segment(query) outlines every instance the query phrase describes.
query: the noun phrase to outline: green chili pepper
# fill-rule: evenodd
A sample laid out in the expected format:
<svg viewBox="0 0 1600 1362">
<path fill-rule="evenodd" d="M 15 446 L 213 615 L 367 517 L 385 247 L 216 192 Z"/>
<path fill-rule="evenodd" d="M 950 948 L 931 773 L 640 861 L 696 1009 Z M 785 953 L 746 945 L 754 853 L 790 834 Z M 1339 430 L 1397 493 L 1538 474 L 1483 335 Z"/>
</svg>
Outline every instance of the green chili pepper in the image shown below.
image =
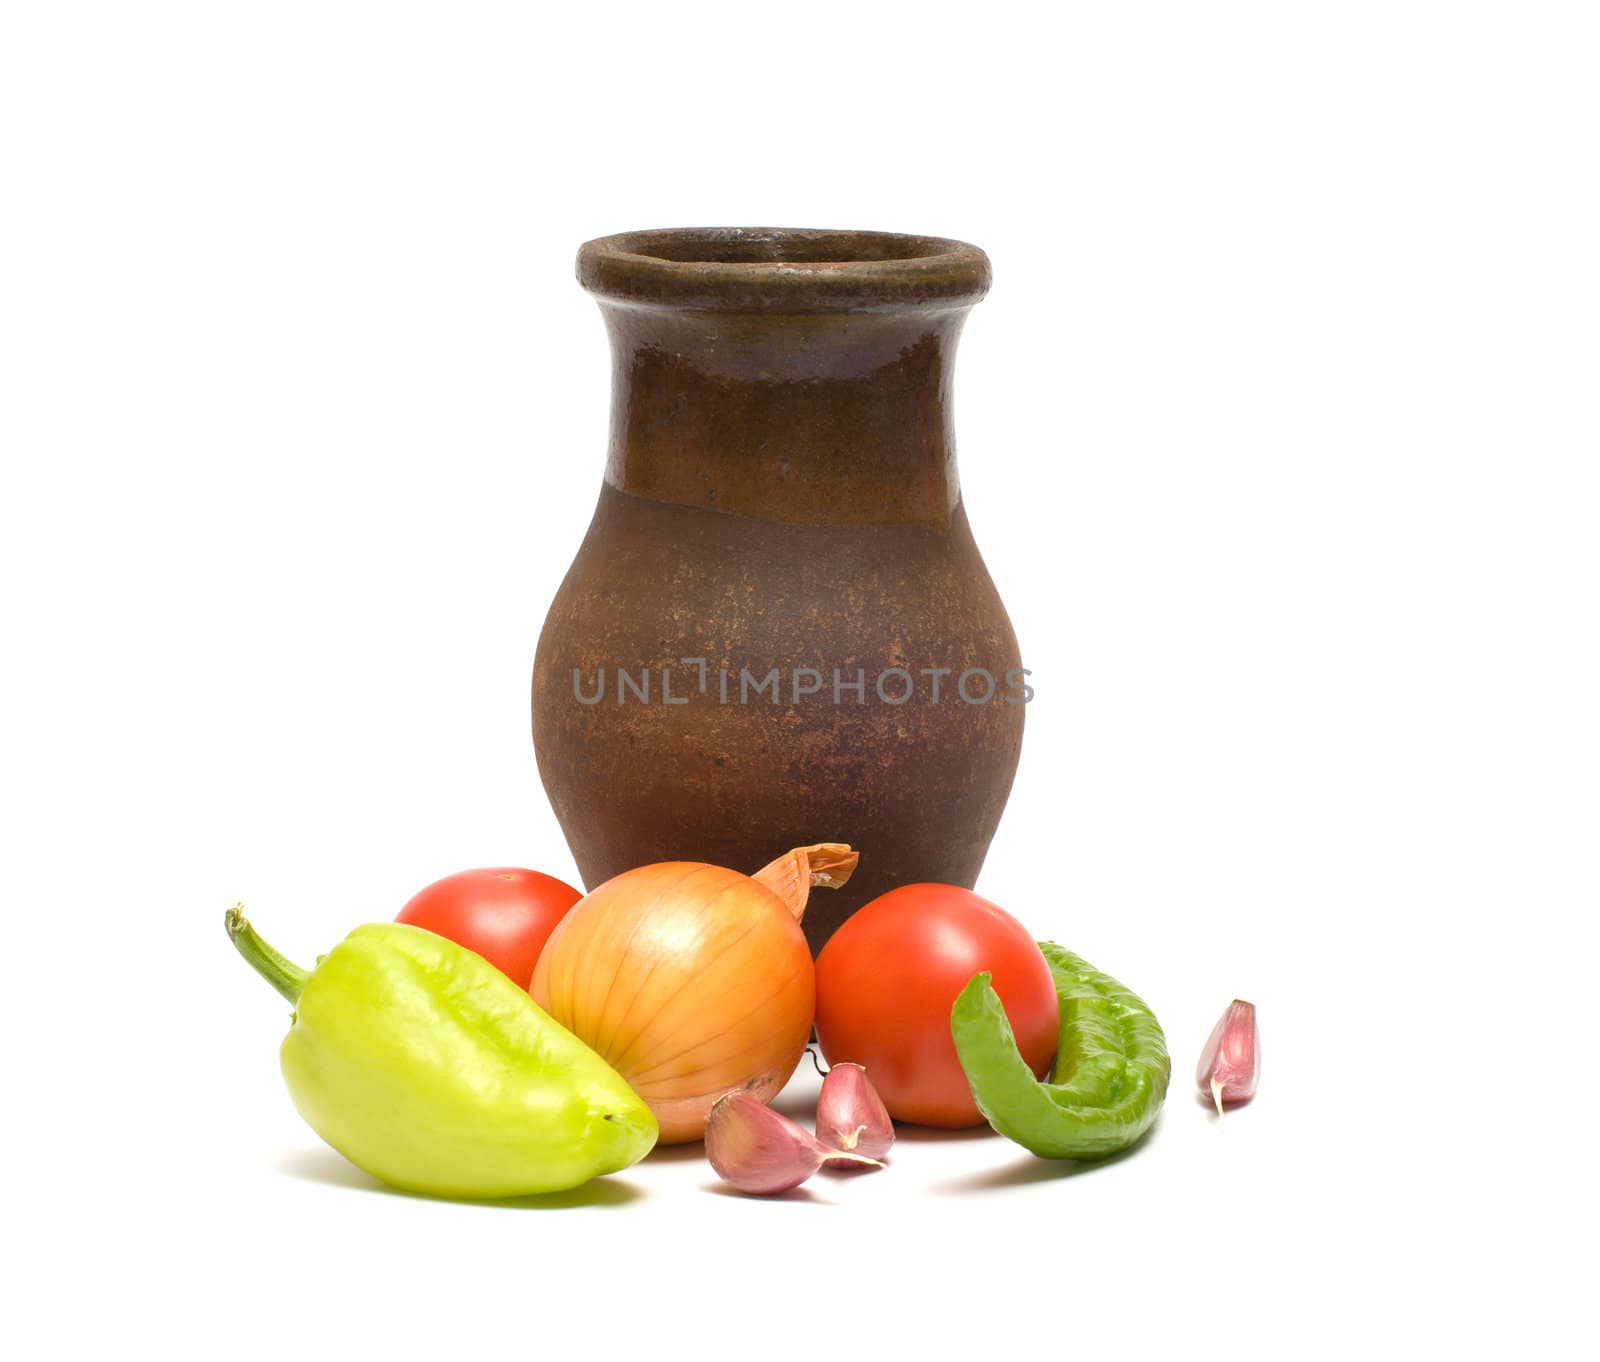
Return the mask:
<svg viewBox="0 0 1600 1362">
<path fill-rule="evenodd" d="M 244 958 L 295 1006 L 291 1028 L 282 1044 L 279 1061 L 295 1106 L 319 1136 L 355 1164 L 391 1185 L 432 1195 L 484 1199 L 563 1190 L 634 1164 L 652 1148 L 658 1126 L 649 1108 L 595 1052 L 547 1015 L 526 992 L 479 955 L 421 928 L 392 922 L 360 925 L 307 972 L 286 960 L 258 937 L 238 907 L 226 913 L 227 932 Z"/>
<path fill-rule="evenodd" d="M 1060 1005 L 1058 1052 L 1049 1083 L 1037 1081 L 1015 1045 L 1014 1034 L 987 972 L 973 977 L 952 1007 L 952 1035 L 977 1105 L 994 1129 L 1041 1157 L 1081 1159 L 1104 1157 L 1134 1144 L 1152 1124 L 1164 1100 L 1171 1071 L 1163 1030 L 1147 1006 L 1125 987 L 1052 942 L 1039 944 L 1052 972 Z"/>
</svg>

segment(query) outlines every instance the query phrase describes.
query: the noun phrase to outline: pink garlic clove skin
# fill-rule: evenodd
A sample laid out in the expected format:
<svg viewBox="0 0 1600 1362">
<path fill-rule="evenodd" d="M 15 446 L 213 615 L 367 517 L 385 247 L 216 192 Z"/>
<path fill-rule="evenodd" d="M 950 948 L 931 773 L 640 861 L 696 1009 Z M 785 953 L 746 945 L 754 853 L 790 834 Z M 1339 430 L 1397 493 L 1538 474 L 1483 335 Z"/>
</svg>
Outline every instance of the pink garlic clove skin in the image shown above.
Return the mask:
<svg viewBox="0 0 1600 1362">
<path fill-rule="evenodd" d="M 1213 1097 L 1220 1118 L 1226 1105 L 1233 1105 L 1247 1101 L 1255 1095 L 1259 1079 L 1260 1050 L 1255 1008 L 1254 1004 L 1236 999 L 1229 1006 L 1214 1028 L 1205 1046 L 1197 1068 L 1197 1082 L 1201 1091 Z"/>
<path fill-rule="evenodd" d="M 717 1174 L 736 1189 L 748 1193 L 769 1195 L 788 1191 L 806 1181 L 826 1159 L 842 1157 L 854 1165 L 881 1166 L 869 1158 L 839 1153 L 825 1147 L 801 1127 L 742 1091 L 725 1095 L 714 1104 L 709 1115 L 705 1138 L 707 1157 Z"/>
<path fill-rule="evenodd" d="M 846 1154 L 861 1155 L 873 1160 L 883 1160 L 895 1139 L 892 1120 L 861 1065 L 841 1062 L 832 1066 L 824 1077 L 819 1098 L 816 1121 L 816 1137 L 823 1145 Z M 829 1157 L 823 1165 L 831 1169 L 857 1169 L 866 1166 L 851 1158 Z"/>
</svg>

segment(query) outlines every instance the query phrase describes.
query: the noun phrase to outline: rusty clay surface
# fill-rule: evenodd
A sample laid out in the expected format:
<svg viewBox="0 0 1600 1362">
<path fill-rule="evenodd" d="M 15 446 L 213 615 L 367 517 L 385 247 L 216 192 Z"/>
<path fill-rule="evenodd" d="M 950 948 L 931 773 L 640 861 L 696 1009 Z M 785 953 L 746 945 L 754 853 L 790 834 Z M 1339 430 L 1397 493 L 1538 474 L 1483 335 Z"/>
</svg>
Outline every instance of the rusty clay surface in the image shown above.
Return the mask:
<svg viewBox="0 0 1600 1362">
<path fill-rule="evenodd" d="M 792 845 L 845 840 L 861 852 L 860 868 L 845 889 L 813 893 L 805 922 L 813 950 L 857 906 L 896 885 L 926 879 L 972 886 L 1007 800 L 1020 751 L 1024 709 L 1005 675 L 1022 666 L 1011 625 L 970 532 L 960 498 L 949 406 L 953 355 L 962 317 L 988 286 L 988 262 L 976 248 L 935 238 L 764 229 L 696 229 L 603 239 L 580 252 L 580 277 L 599 298 L 613 349 L 612 439 L 595 517 L 545 621 L 535 664 L 532 719 L 540 773 L 588 888 L 631 866 L 666 859 L 703 860 L 752 872 Z M 967 703 L 955 682 L 977 668 L 1000 683 L 984 703 Z"/>
</svg>

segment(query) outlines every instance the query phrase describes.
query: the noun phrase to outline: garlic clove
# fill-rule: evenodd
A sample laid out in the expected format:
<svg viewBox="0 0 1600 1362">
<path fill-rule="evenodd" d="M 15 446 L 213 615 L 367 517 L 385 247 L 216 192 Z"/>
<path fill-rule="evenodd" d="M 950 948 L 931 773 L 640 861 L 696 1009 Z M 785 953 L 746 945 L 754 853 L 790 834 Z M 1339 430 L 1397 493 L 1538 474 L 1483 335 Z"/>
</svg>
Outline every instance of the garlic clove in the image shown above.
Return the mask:
<svg viewBox="0 0 1600 1362">
<path fill-rule="evenodd" d="M 832 1065 L 824 1078 L 818 1103 L 815 1134 L 821 1143 L 843 1154 L 863 1155 L 872 1160 L 881 1160 L 886 1156 L 895 1138 L 892 1120 L 862 1066 L 850 1062 Z M 835 1169 L 864 1166 L 849 1158 L 829 1157 L 824 1166 Z"/>
<path fill-rule="evenodd" d="M 1225 1106 L 1245 1102 L 1254 1096 L 1259 1081 L 1260 1049 L 1255 1006 L 1251 1003 L 1235 999 L 1217 1022 L 1205 1046 L 1196 1071 L 1197 1084 L 1202 1092 L 1210 1094 L 1221 1118 Z"/>
<path fill-rule="evenodd" d="M 741 1191 L 757 1194 L 774 1194 L 793 1189 L 811 1176 L 824 1161 L 839 1158 L 851 1164 L 876 1167 L 882 1165 L 868 1157 L 829 1149 L 792 1121 L 742 1091 L 725 1095 L 712 1106 L 704 1139 L 709 1162 L 722 1179 Z"/>
</svg>

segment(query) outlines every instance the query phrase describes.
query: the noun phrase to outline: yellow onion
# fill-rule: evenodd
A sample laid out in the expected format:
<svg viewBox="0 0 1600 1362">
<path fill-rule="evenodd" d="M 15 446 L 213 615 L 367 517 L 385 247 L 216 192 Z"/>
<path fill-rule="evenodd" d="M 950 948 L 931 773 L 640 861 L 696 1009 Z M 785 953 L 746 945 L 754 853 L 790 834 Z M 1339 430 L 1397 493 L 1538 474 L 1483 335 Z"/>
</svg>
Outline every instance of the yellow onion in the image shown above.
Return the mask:
<svg viewBox="0 0 1600 1362">
<path fill-rule="evenodd" d="M 811 886 L 843 884 L 855 867 L 857 854 L 841 844 L 820 844 L 788 852 L 753 876 L 701 862 L 664 862 L 629 870 L 598 886 L 569 911 L 550 937 L 537 963 L 530 992 L 542 1008 L 600 1054 L 651 1108 L 660 1126 L 661 1144 L 702 1139 L 710 1108 L 719 1097 L 738 1090 L 766 1103 L 784 1086 L 802 1055 L 812 1024 L 815 994 L 813 964 L 800 922 Z"/>
</svg>

